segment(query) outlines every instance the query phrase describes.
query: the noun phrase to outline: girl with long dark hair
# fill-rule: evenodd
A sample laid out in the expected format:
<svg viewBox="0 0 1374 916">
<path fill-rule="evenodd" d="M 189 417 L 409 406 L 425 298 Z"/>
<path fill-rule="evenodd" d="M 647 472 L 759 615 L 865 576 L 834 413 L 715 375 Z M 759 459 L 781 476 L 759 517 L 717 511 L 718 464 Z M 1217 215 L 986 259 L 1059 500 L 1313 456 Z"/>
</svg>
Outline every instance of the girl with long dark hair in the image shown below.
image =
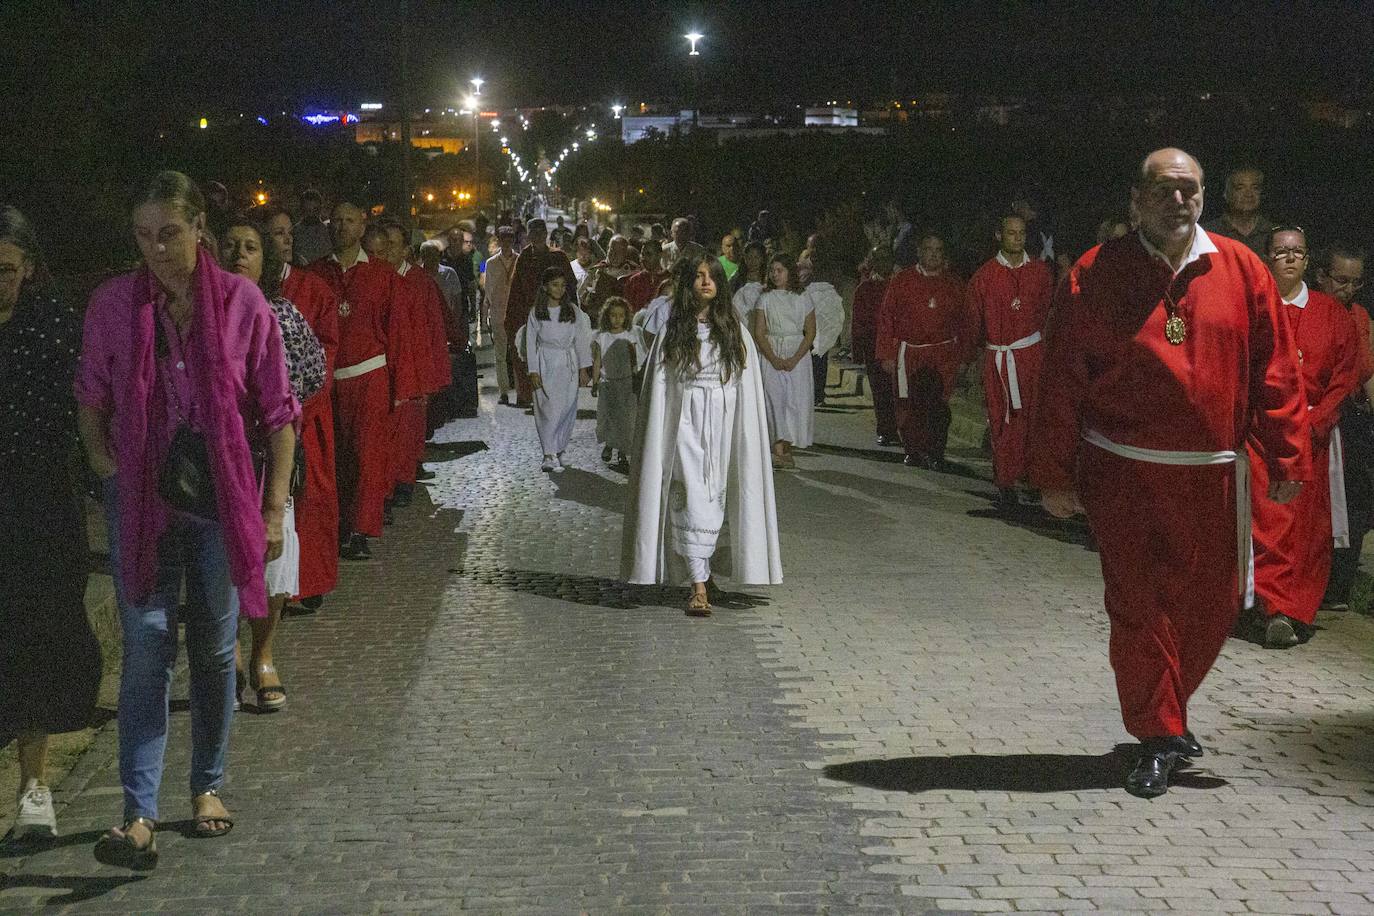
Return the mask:
<svg viewBox="0 0 1374 916">
<path fill-rule="evenodd" d="M 546 269 L 541 278 L 541 286 L 525 329 L 525 346 L 530 385 L 534 393 L 534 420 L 543 453 L 541 470 L 563 472 L 562 455 L 570 440 L 575 422 L 579 387 L 590 384 L 591 351 L 591 332 L 589 318 L 570 298 L 565 300 L 567 281 L 565 269 L 555 266 Z"/>
<path fill-rule="evenodd" d="M 759 355 L 730 302 L 723 268 L 714 256 L 698 255 L 679 261 L 670 315 L 649 355 L 636 430 L 622 557 L 622 572 L 630 583 L 690 582 L 692 590 L 686 609 L 690 616 L 710 616 L 708 585 L 712 579 L 711 561 L 723 526 L 729 521 L 734 581 L 748 585 L 781 583 L 781 567 Z"/>
<path fill-rule="evenodd" d="M 756 307 L 763 290 L 766 277 L 767 250 L 765 245 L 758 241 L 752 241 L 745 245 L 740 266 L 732 279 L 733 303 L 738 314 L 748 327 L 751 323 L 750 314 Z"/>
</svg>

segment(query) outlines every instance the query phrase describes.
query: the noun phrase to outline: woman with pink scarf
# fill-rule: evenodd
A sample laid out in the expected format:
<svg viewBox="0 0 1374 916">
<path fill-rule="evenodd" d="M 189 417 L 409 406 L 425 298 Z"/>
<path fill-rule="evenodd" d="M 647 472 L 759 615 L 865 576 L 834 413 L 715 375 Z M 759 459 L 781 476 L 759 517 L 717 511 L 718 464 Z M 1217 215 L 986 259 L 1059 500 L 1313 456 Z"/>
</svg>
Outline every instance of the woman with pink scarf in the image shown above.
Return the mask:
<svg viewBox="0 0 1374 916">
<path fill-rule="evenodd" d="M 105 481 L 105 502 L 124 649 L 118 710 L 120 771 L 124 797 L 124 824 L 105 833 L 94 850 L 100 862 L 144 871 L 155 867 L 157 806 L 167 732 L 169 688 L 177 654 L 177 623 L 184 623 L 189 662 L 192 747 L 190 790 L 194 836 L 225 835 L 234 823 L 220 799 L 235 690 L 234 657 L 237 613 L 251 618 L 267 616 L 264 565 L 282 550 L 284 505 L 288 494 L 298 405 L 290 391 L 280 330 L 263 295 L 252 282 L 221 270 L 204 244 L 205 200 L 190 179 L 177 172 L 161 172 L 135 198 L 131 220 L 145 266 L 105 283 L 93 294 L 86 316 L 82 361 L 75 384 L 79 429 L 92 470 Z M 213 509 L 197 515 L 172 509 L 160 495 L 159 476 L 181 426 L 203 438 L 213 489 Z M 266 467 L 260 479 L 254 468 L 253 451 L 263 453 Z M 179 607 L 183 577 L 187 602 Z"/>
</svg>

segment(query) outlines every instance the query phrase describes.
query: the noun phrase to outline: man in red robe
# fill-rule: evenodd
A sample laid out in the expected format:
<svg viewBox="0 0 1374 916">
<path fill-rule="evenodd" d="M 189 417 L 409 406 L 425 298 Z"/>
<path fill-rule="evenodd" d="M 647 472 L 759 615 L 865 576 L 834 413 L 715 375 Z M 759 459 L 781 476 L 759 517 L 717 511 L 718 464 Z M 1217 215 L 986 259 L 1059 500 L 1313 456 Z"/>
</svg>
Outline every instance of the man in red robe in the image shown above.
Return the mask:
<svg viewBox="0 0 1374 916">
<path fill-rule="evenodd" d="M 391 459 L 392 505 L 403 507 L 410 504 L 416 479 L 432 479 L 434 475 L 421 467 L 427 430 L 428 398 L 442 391 L 451 381 L 451 367 L 448 360 L 444 324 L 442 294 L 434 280 L 424 270 L 414 268 L 408 259 L 407 229 L 395 219 L 384 219 L 378 223 L 385 231 L 385 246 L 380 250 L 401 277 L 400 298 L 406 304 L 401 314 L 408 346 L 406 365 L 410 368 L 409 381 L 399 386 L 414 395 L 395 404 Z"/>
<path fill-rule="evenodd" d="M 300 542 L 298 600 L 308 609 L 316 611 L 337 583 L 339 539 L 339 505 L 335 477 L 333 394 L 333 375 L 339 343 L 338 299 L 327 283 L 309 270 L 291 267 L 290 251 L 292 243 L 290 218 L 283 212 L 269 222 L 271 233 L 279 257 L 285 255 L 281 294 L 299 310 L 324 348 L 326 360 L 326 386 L 302 405 L 300 440 L 305 460 L 305 480 L 301 492 L 293 496 L 296 528 Z"/>
<path fill-rule="evenodd" d="M 1020 504 L 1015 487 L 1024 478 L 1026 438 L 1038 391 L 1041 364 L 1043 357 L 1042 332 L 1055 286 L 1049 262 L 1028 257 L 1026 250 L 1026 223 L 1020 215 L 1004 215 L 996 236 L 1000 245 L 997 255 L 979 268 L 968 283 L 966 346 L 971 353 L 983 347 L 983 381 L 993 456 L 994 483 L 998 487 L 1001 507 L 1009 510 Z"/>
<path fill-rule="evenodd" d="M 1343 409 L 1340 423 L 1345 499 L 1349 535 L 1348 546 L 1335 545 L 1327 591 L 1321 608 L 1336 611 L 1348 611 L 1351 590 L 1356 578 L 1364 539 L 1374 521 L 1374 446 L 1370 433 L 1374 428 L 1374 409 L 1370 396 L 1374 388 L 1374 351 L 1369 312 L 1354 299 L 1364 284 L 1365 251 L 1347 243 L 1338 242 L 1326 247 L 1324 262 L 1318 273 L 1321 290 L 1337 299 L 1347 310 L 1354 323 L 1357 346 L 1361 353 L 1360 374 L 1362 388 L 1353 393 Z"/>
<path fill-rule="evenodd" d="M 632 273 L 625 279 L 623 295 L 629 303 L 632 313 L 642 311 L 658 294 L 659 286 L 668 275 L 662 264 L 662 243 L 652 238 L 643 242 L 640 251 L 640 269 Z"/>
<path fill-rule="evenodd" d="M 919 240 L 917 265 L 898 272 L 890 282 L 879 311 L 875 344 L 877 358 L 894 380 L 896 421 L 907 465 L 942 470 L 950 418 L 949 402 L 963 349 L 958 336 L 964 324 L 964 284 L 947 272 L 943 239 L 933 233 L 927 233 Z"/>
<path fill-rule="evenodd" d="M 563 252 L 549 248 L 547 242 L 547 227 L 544 220 L 535 218 L 527 224 L 527 237 L 530 243 L 519 253 L 512 275 L 506 313 L 506 325 L 507 335 L 513 346 L 518 333 L 525 325 L 538 293 L 543 272 L 550 267 L 561 267 L 567 279 L 565 299 L 570 303 L 575 302 L 576 279 L 567 257 Z M 532 403 L 532 391 L 528 380 L 529 369 L 517 354 L 513 360 L 517 397 L 516 407 L 530 407 Z"/>
<path fill-rule="evenodd" d="M 1294 332 L 1311 436 L 1312 470 L 1310 481 L 1295 499 L 1282 504 L 1270 500 L 1265 493 L 1267 477 L 1261 458 L 1263 443 L 1250 442 L 1250 459 L 1253 470 L 1254 597 L 1256 609 L 1262 612 L 1264 646 L 1287 650 L 1307 637 L 1326 588 L 1333 548 L 1333 505 L 1338 508 L 1343 528 L 1334 534 L 1348 544 L 1340 453 L 1341 442 L 1337 427 L 1342 403 L 1360 384 L 1360 353 L 1351 316 L 1338 300 L 1322 292 L 1309 289 L 1303 279 L 1309 255 L 1305 233 L 1296 227 L 1278 227 L 1270 233 L 1266 254 L 1283 304 L 1282 309 Z"/>
<path fill-rule="evenodd" d="M 1261 444 L 1269 495 L 1275 502 L 1289 502 L 1311 476 L 1310 437 L 1291 327 L 1283 318 L 1275 284 L 1259 258 L 1238 242 L 1207 233 L 1196 225 L 1203 203 L 1203 171 L 1194 158 L 1178 149 L 1162 149 L 1145 158 L 1132 195 L 1141 230 L 1091 249 L 1077 262 L 1056 295 L 1048 323 L 1047 350 L 1029 450 L 1029 477 L 1050 513 L 1063 519 L 1084 508 L 1099 546 L 1110 629 L 1110 652 L 1125 729 L 1142 742 L 1139 756 L 1124 785 L 1129 793 L 1149 798 L 1166 792 L 1172 768 L 1204 752 L 1188 729 L 1187 702 L 1210 669 L 1237 619 L 1243 582 L 1237 571 L 1249 545 L 1244 444 L 1253 435 Z"/>
<path fill-rule="evenodd" d="M 371 261 L 361 247 L 366 214 L 353 203 L 341 202 L 334 209 L 330 224 L 335 253 L 310 265 L 330 286 L 338 300 L 339 342 L 334 373 L 334 393 L 336 478 L 340 503 L 341 557 L 356 561 L 371 558 L 367 538 L 381 535 L 385 500 L 391 485 L 388 462 L 392 404 L 397 372 L 402 369 L 403 337 L 392 324 L 400 280 L 389 264 Z"/>
<path fill-rule="evenodd" d="M 894 393 L 891 375 L 884 370 L 876 355 L 875 343 L 878 314 L 889 285 L 893 264 L 891 248 L 884 243 L 872 248 L 867 261 L 867 275 L 858 283 L 853 296 L 851 327 L 851 347 L 853 359 L 865 366 L 873 401 L 878 446 L 899 446 L 893 403 Z"/>
</svg>

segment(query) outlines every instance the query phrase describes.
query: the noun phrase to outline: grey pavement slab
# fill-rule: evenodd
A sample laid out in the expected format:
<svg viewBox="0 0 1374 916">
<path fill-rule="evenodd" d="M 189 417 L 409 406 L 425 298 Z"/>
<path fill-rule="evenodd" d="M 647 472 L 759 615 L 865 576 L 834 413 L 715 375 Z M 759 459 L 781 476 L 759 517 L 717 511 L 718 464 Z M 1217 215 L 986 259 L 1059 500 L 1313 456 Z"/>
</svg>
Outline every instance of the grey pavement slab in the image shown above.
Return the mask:
<svg viewBox="0 0 1374 916">
<path fill-rule="evenodd" d="M 683 617 L 679 590 L 631 588 L 616 581 L 625 478 L 600 466 L 591 420 L 579 421 L 566 474 L 541 474 L 531 418 L 485 397 L 480 417 L 449 424 L 430 453 L 439 476 L 376 545 L 372 563 L 345 566 L 342 586 L 318 614 L 284 621 L 279 662 L 291 696 L 284 713 L 236 719 L 226 799 L 239 823 L 224 840 L 187 840 L 187 715 L 175 711 L 163 797 L 162 864 L 146 877 L 95 864 L 89 846 L 120 813 L 112 727 L 58 792 L 63 840 L 51 849 L 0 858 L 0 911 L 364 913 L 421 912 L 871 913 L 968 912 L 1374 912 L 1374 748 L 1374 623 L 1332 615 L 1312 643 L 1285 654 L 1233 642 L 1193 704 L 1193 725 L 1211 750 L 1168 796 L 1146 803 L 1120 791 L 1122 732 L 1108 667 L 1096 559 L 1076 527 L 990 517 L 991 490 L 972 455 L 967 476 L 916 471 L 863 451 L 865 413 L 839 409 L 818 418 L 820 446 L 777 479 L 786 584 L 737 595 L 709 621 Z"/>
</svg>

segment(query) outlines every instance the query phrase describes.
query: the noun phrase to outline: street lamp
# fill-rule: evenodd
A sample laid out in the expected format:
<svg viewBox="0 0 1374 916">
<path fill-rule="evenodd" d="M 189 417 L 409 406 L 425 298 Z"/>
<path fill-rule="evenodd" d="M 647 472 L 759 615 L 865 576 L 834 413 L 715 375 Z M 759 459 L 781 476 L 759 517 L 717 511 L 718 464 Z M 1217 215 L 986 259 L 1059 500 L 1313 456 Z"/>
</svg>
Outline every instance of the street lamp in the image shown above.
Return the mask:
<svg viewBox="0 0 1374 916">
<path fill-rule="evenodd" d="M 694 31 L 683 36 L 690 42 L 690 47 L 689 56 L 699 56 L 699 52 L 697 48 L 697 43 L 705 37 L 701 33 Z"/>
<path fill-rule="evenodd" d="M 693 126 L 699 122 L 700 93 L 700 81 L 699 64 L 695 61 L 690 61 L 691 67 L 694 93 L 693 106 Z M 697 45 L 705 36 L 695 30 L 683 36 L 690 42 L 689 58 L 700 57 Z"/>
<path fill-rule="evenodd" d="M 464 101 L 465 106 L 472 110 L 473 120 L 475 163 L 474 168 L 475 176 L 473 197 L 475 201 L 480 200 L 480 103 L 477 95 L 483 82 L 482 78 L 478 77 L 470 80 L 474 87 L 474 93 L 466 97 Z M 473 204 L 480 209 L 477 203 Z"/>
</svg>

